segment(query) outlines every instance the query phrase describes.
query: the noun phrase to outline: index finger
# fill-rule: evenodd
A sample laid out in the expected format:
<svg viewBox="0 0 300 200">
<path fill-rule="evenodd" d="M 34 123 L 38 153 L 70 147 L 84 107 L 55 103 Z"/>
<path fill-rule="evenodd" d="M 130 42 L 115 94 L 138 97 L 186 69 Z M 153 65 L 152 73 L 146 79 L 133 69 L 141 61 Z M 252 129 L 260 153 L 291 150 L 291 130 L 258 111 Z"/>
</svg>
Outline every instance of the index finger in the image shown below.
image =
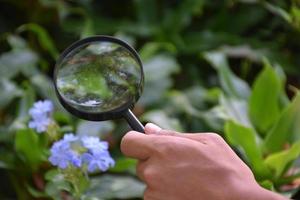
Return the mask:
<svg viewBox="0 0 300 200">
<path fill-rule="evenodd" d="M 145 160 L 149 158 L 151 154 L 151 136 L 147 135 L 135 131 L 131 131 L 127 133 L 122 139 L 120 147 L 123 154 L 126 156 L 137 159 L 141 160 Z"/>
</svg>

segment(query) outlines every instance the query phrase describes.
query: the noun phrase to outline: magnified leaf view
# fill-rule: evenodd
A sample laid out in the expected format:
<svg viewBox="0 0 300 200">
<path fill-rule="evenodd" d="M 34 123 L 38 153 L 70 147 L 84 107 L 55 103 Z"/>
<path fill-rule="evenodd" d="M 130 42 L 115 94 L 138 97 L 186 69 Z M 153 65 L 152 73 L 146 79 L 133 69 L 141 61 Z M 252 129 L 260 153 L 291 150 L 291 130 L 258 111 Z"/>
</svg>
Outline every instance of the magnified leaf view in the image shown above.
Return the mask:
<svg viewBox="0 0 300 200">
<path fill-rule="evenodd" d="M 136 97 L 142 88 L 142 71 L 141 67 L 136 59 L 126 48 L 112 42 L 93 42 L 78 47 L 69 52 L 57 65 L 56 73 L 57 71 L 57 87 L 59 92 L 64 99 L 75 108 L 85 112 L 106 112 L 120 107 L 130 101 L 134 101 Z"/>
</svg>

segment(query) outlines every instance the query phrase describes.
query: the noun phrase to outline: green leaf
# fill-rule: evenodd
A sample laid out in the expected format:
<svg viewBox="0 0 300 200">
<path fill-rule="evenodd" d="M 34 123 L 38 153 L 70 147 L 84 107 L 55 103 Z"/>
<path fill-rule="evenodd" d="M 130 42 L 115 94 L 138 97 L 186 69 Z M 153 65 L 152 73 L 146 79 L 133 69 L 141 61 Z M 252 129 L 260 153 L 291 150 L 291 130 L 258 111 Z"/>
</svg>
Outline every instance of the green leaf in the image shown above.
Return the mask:
<svg viewBox="0 0 300 200">
<path fill-rule="evenodd" d="M 171 75 L 179 71 L 180 67 L 175 58 L 169 55 L 162 54 L 154 56 L 150 59 L 147 60 L 144 64 L 144 71 L 146 79 L 145 82 L 143 94 L 138 103 L 145 106 L 146 105 L 152 105 L 156 102 L 162 99 L 162 97 L 168 89 L 172 86 L 172 82 Z"/>
<path fill-rule="evenodd" d="M 288 12 L 278 6 L 272 4 L 267 2 L 263 2 L 263 4 L 265 7 L 267 9 L 274 14 L 279 16 L 283 18 L 285 20 L 290 23 L 292 23 L 292 19 Z"/>
<path fill-rule="evenodd" d="M 12 35 L 8 35 L 7 37 L 7 41 L 12 48 L 15 49 L 21 49 L 23 50 L 28 48 L 27 42 L 21 37 L 20 36 L 11 34 Z"/>
<path fill-rule="evenodd" d="M 263 71 L 259 75 L 256 79 L 254 83 L 252 92 L 249 101 L 249 112 L 250 118 L 253 123 L 258 129 L 260 133 L 265 134 L 276 121 L 280 115 L 279 100 L 281 92 L 283 88 L 280 79 L 277 75 L 274 69 L 266 63 Z"/>
<path fill-rule="evenodd" d="M 268 170 L 263 161 L 263 159 L 258 142 L 259 139 L 253 129 L 246 127 L 233 121 L 227 121 L 225 125 L 225 135 L 227 139 L 230 144 L 239 148 L 240 148 L 245 155 L 250 165 L 255 173 L 258 177 L 257 178 L 261 180 L 269 176 L 270 174 Z"/>
<path fill-rule="evenodd" d="M 9 130 L 10 132 L 14 132 L 19 130 L 20 129 L 26 129 L 29 116 L 28 113 L 29 110 L 33 104 L 35 100 L 35 93 L 33 89 L 30 85 L 25 86 L 27 87 L 24 91 L 22 97 L 20 98 L 17 110 L 18 110 L 17 115 L 17 116 L 11 124 L 10 123 Z"/>
<path fill-rule="evenodd" d="M 173 118 L 167 115 L 167 113 L 161 110 L 152 110 L 146 113 L 142 116 L 142 120 L 152 122 L 165 129 L 180 131 L 183 131 L 183 129 L 181 125 L 179 120 L 177 118 Z"/>
<path fill-rule="evenodd" d="M 202 117 L 202 113 L 195 108 L 193 106 L 187 96 L 183 93 L 177 91 L 173 91 L 168 94 L 168 95 L 170 99 L 171 103 L 173 107 L 177 108 L 176 112 L 181 111 L 182 111 L 189 114 L 190 115 L 196 117 Z M 202 100 L 197 100 L 200 101 Z"/>
<path fill-rule="evenodd" d="M 29 110 L 32 106 L 34 102 L 36 97 L 35 94 L 34 89 L 29 85 L 27 85 L 27 87 L 24 92 L 22 97 L 19 102 L 18 113 L 18 115 L 17 113 L 18 118 L 24 118 L 28 116 L 28 112 Z"/>
<path fill-rule="evenodd" d="M 36 198 L 44 198 L 48 197 L 45 193 L 38 190 L 29 185 L 27 185 L 26 188 L 31 195 Z"/>
<path fill-rule="evenodd" d="M 45 193 L 55 200 L 61 200 L 61 191 L 66 191 L 71 192 L 72 190 L 72 188 L 69 182 L 66 181 L 63 174 L 61 173 L 56 169 L 54 169 L 47 171 L 45 174 L 45 179 L 48 181 L 45 188 Z"/>
<path fill-rule="evenodd" d="M 123 157 L 116 160 L 116 163 L 114 167 L 110 169 L 111 172 L 124 173 L 126 171 L 133 173 L 135 173 L 135 169 L 137 162 L 138 161 L 134 159 L 126 158 Z"/>
<path fill-rule="evenodd" d="M 258 183 L 264 188 L 269 190 L 274 191 L 274 185 L 272 181 L 268 180 L 264 180 Z"/>
<path fill-rule="evenodd" d="M 85 198 L 89 198 L 96 197 L 102 199 L 130 199 L 135 198 L 142 197 L 143 193 L 145 189 L 145 185 L 141 182 L 139 181 L 135 178 L 127 176 L 107 175 L 102 175 L 104 176 L 96 177 L 91 179 L 91 184 L 86 194 Z"/>
<path fill-rule="evenodd" d="M 33 130 L 29 129 L 22 129 L 24 130 L 20 130 L 16 133 L 15 144 L 15 148 L 18 153 L 25 163 L 28 164 L 31 169 L 36 170 L 38 166 L 42 161 L 46 160 L 45 151 L 45 150 L 39 140 L 39 136 Z"/>
<path fill-rule="evenodd" d="M 226 58 L 224 54 L 219 52 L 208 52 L 204 54 L 204 58 L 217 70 L 219 78 L 221 85 L 225 92 L 225 93 L 231 97 L 239 98 L 244 99 L 248 99 L 249 93 L 250 95 L 250 89 L 247 83 L 234 74 L 231 70 L 229 66 Z"/>
<path fill-rule="evenodd" d="M 148 42 L 139 50 L 139 54 L 141 58 L 144 62 L 153 57 L 161 51 L 166 51 L 172 53 L 176 53 L 177 51 L 176 47 L 174 44 L 166 42 Z"/>
<path fill-rule="evenodd" d="M 17 97 L 21 96 L 23 93 L 23 91 L 13 82 L 5 78 L 0 78 L 0 89 L 1 93 L 0 104 L 0 109 L 3 108 L 8 105 L 11 101 Z"/>
<path fill-rule="evenodd" d="M 265 160 L 265 164 L 275 172 L 275 176 L 278 178 L 283 175 L 289 164 L 296 160 L 299 157 L 300 153 L 300 141 L 294 143 L 289 149 L 276 153 L 269 155 Z"/>
<path fill-rule="evenodd" d="M 58 55 L 58 52 L 56 48 L 52 39 L 48 33 L 46 29 L 39 25 L 34 23 L 30 23 L 22 25 L 18 29 L 18 31 L 30 31 L 34 33 L 37 37 L 40 44 L 44 49 L 45 50 L 49 52 L 54 59 L 56 59 Z"/>
<path fill-rule="evenodd" d="M 222 116 L 225 117 L 226 120 L 232 120 L 247 127 L 252 127 L 252 125 L 248 117 L 248 111 L 247 102 L 244 100 L 234 98 L 226 97 L 225 95 L 221 95 L 220 98 L 220 103 L 224 112 L 222 113 L 226 114 Z"/>
<path fill-rule="evenodd" d="M 43 74 L 38 74 L 30 78 L 32 84 L 36 90 L 42 97 L 52 99 L 50 100 L 55 100 L 57 99 L 56 96 L 53 83 L 51 79 L 45 75 Z M 57 106 L 57 102 L 55 101 L 54 102 Z"/>
<path fill-rule="evenodd" d="M 222 106 L 215 106 L 209 110 L 205 112 L 204 112 L 203 116 L 205 121 L 209 127 L 214 128 L 212 129 L 220 132 L 223 132 L 223 128 L 224 128 L 225 121 L 229 119 L 228 116 L 225 112 L 225 111 Z"/>
<path fill-rule="evenodd" d="M 279 151 L 283 149 L 284 145 L 285 144 L 289 142 L 292 143 L 297 140 L 300 139 L 299 133 L 300 129 L 300 92 L 298 92 L 291 103 L 281 114 L 278 120 L 278 121 L 268 133 L 264 142 L 264 151 L 269 153 Z"/>
<path fill-rule="evenodd" d="M 19 72 L 24 71 L 28 68 L 30 69 L 36 65 L 38 60 L 38 58 L 36 54 L 30 50 L 28 49 L 24 49 L 20 50 L 17 50 L 4 53 L 0 56 L 0 77 L 1 77 L 9 79 L 15 77 Z"/>
</svg>

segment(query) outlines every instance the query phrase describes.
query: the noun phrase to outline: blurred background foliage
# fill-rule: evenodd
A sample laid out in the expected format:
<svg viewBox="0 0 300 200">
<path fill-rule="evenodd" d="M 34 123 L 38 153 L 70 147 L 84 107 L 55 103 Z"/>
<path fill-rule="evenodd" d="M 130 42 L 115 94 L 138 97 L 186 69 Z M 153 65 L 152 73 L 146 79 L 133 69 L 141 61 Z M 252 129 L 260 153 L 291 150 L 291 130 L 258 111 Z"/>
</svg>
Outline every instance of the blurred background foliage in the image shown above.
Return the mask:
<svg viewBox="0 0 300 200">
<path fill-rule="evenodd" d="M 55 119 L 63 132 L 73 131 L 80 135 L 87 134 L 97 136 L 109 141 L 112 154 L 118 164 L 106 174 L 93 174 L 90 186 L 83 199 L 140 199 L 144 186 L 135 176 L 135 161 L 123 157 L 119 150 L 119 141 L 128 128 L 123 120 L 100 122 L 88 122 L 69 116 L 58 103 L 53 89 L 52 74 L 57 57 L 66 47 L 78 39 L 97 34 L 112 35 L 125 40 L 137 49 L 143 61 L 146 80 L 143 94 L 134 111 L 143 122 L 153 122 L 164 128 L 185 132 L 204 132 L 213 131 L 221 134 L 253 171 L 258 182 L 268 189 L 290 196 L 296 193 L 300 183 L 299 158 L 300 152 L 300 94 L 298 90 L 300 86 L 299 54 L 300 46 L 300 2 L 296 0 L 285 1 L 247 0 L 225 0 L 221 1 L 199 0 L 130 0 L 123 1 L 77 0 L 29 0 L 25 1 L 13 0 L 1 0 L 0 15 L 0 155 L 0 199 L 68 199 L 68 188 L 65 184 L 62 177 L 55 173 L 41 152 L 48 151 L 43 142 L 43 136 L 37 134 L 26 127 L 29 119 L 28 110 L 37 99 L 51 99 L 56 105 Z"/>
</svg>

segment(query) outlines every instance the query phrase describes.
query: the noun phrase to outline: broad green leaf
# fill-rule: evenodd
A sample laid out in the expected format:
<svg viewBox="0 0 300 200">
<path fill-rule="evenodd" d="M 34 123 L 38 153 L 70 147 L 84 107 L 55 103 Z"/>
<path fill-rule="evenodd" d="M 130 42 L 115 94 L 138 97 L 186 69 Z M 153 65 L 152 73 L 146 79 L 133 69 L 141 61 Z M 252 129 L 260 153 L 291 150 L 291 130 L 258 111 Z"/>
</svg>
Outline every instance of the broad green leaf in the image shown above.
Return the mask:
<svg viewBox="0 0 300 200">
<path fill-rule="evenodd" d="M 27 116 L 28 116 L 28 112 L 29 110 L 32 106 L 34 102 L 36 97 L 33 88 L 29 85 L 27 85 L 27 87 L 24 91 L 23 95 L 19 102 L 18 111 L 18 118 L 23 118 Z"/>
<path fill-rule="evenodd" d="M 81 38 L 85 38 L 90 36 L 95 35 L 94 27 L 93 24 L 94 26 L 92 19 L 90 17 L 86 16 L 85 18 L 85 22 L 81 32 Z"/>
<path fill-rule="evenodd" d="M 49 196 L 47 195 L 46 194 L 46 193 L 40 191 L 29 185 L 27 185 L 26 188 L 31 195 L 36 198 L 46 198 Z"/>
<path fill-rule="evenodd" d="M 45 180 L 50 181 L 59 181 L 64 179 L 63 176 L 59 171 L 60 170 L 54 169 L 50 169 L 52 170 L 47 171 L 44 176 L 45 178 Z"/>
<path fill-rule="evenodd" d="M 34 76 L 30 78 L 30 80 L 32 84 L 40 96 L 53 100 L 56 105 L 58 105 L 58 104 L 55 92 L 53 83 L 51 79 L 47 76 L 43 74 L 38 74 Z"/>
<path fill-rule="evenodd" d="M 55 200 L 62 200 L 61 195 L 60 196 L 61 191 L 66 191 L 71 192 L 72 190 L 72 188 L 69 182 L 66 181 L 63 174 L 56 169 L 51 169 L 53 170 L 50 170 L 45 173 L 45 178 L 47 181 L 47 183 L 45 189 L 45 193 Z"/>
<path fill-rule="evenodd" d="M 145 189 L 145 185 L 141 182 L 139 181 L 135 178 L 128 176 L 106 175 L 102 175 L 104 176 L 96 177 L 91 179 L 91 184 L 87 192 L 86 193 L 85 198 L 89 198 L 96 197 L 102 199 L 127 199 L 143 197 L 142 196 Z"/>
<path fill-rule="evenodd" d="M 152 105 L 156 102 L 162 99 L 162 97 L 168 89 L 172 86 L 172 82 L 171 75 L 179 71 L 180 67 L 175 58 L 169 55 L 162 54 L 154 56 L 150 59 L 147 60 L 144 64 L 145 82 L 143 94 L 138 103 L 145 106 L 146 105 Z"/>
<path fill-rule="evenodd" d="M 176 47 L 174 44 L 166 42 L 148 42 L 139 50 L 139 54 L 141 58 L 144 62 L 153 57 L 161 51 L 166 51 L 172 53 L 176 53 L 177 51 Z"/>
<path fill-rule="evenodd" d="M 108 171 L 120 173 L 129 172 L 133 174 L 135 174 L 135 168 L 137 164 L 137 160 L 123 157 L 122 157 L 118 159 L 117 158 L 115 166 Z"/>
<path fill-rule="evenodd" d="M 36 170 L 36 169 L 40 163 L 46 159 L 45 154 L 45 150 L 40 141 L 39 140 L 39 136 L 33 130 L 29 129 L 22 129 L 24 130 L 19 130 L 16 134 L 15 143 L 15 147 L 16 151 L 23 160 L 31 169 Z"/>
<path fill-rule="evenodd" d="M 20 129 L 26 129 L 29 116 L 29 110 L 32 106 L 34 102 L 36 97 L 33 88 L 29 85 L 25 86 L 27 87 L 24 91 L 22 96 L 19 101 L 19 103 L 17 109 L 16 117 L 13 122 L 9 125 L 9 131 L 12 132 L 18 131 Z"/>
<path fill-rule="evenodd" d="M 248 161 L 249 165 L 250 165 L 255 173 L 258 177 L 257 178 L 261 180 L 269 176 L 270 174 L 263 161 L 263 159 L 258 142 L 258 138 L 254 130 L 250 128 L 244 126 L 233 121 L 227 121 L 225 125 L 225 135 L 227 139 L 230 144 L 237 147 L 243 151 Z"/>
<path fill-rule="evenodd" d="M 48 33 L 46 29 L 39 25 L 34 23 L 30 23 L 22 25 L 18 29 L 18 31 L 30 31 L 34 33 L 37 37 L 40 44 L 44 49 L 45 50 L 49 52 L 54 59 L 56 59 L 58 55 L 58 52 L 56 48 L 52 39 Z"/>
<path fill-rule="evenodd" d="M 260 133 L 265 134 L 276 121 L 280 114 L 279 101 L 280 93 L 281 95 L 282 85 L 280 79 L 273 68 L 267 64 L 265 64 L 265 68 L 259 75 L 256 79 L 254 83 L 252 92 L 249 101 L 249 112 L 250 118 L 254 125 L 258 129 Z"/>
<path fill-rule="evenodd" d="M 231 58 L 244 58 L 248 59 L 254 62 L 259 62 L 262 60 L 263 56 L 265 53 L 263 49 L 255 49 L 248 45 L 230 46 L 227 45 L 220 48 L 220 52 L 224 53 L 227 56 Z"/>
<path fill-rule="evenodd" d="M 173 118 L 167 115 L 167 113 L 161 110 L 152 110 L 148 112 L 147 112 L 142 116 L 142 120 L 152 122 L 165 129 L 180 131 L 183 131 L 183 129 L 181 126 L 180 122 L 177 118 Z"/>
<path fill-rule="evenodd" d="M 269 155 L 265 160 L 265 164 L 275 172 L 275 176 L 278 178 L 283 175 L 289 164 L 296 160 L 299 157 L 300 153 L 300 141 L 294 143 L 289 149 L 276 153 Z"/>
<path fill-rule="evenodd" d="M 226 120 L 232 120 L 247 127 L 252 127 L 252 125 L 248 117 L 248 111 L 247 102 L 244 100 L 234 98 L 226 97 L 225 95 L 221 95 L 220 98 L 220 103 L 224 112 L 222 113 L 226 114 L 222 116 L 225 117 Z"/>
<path fill-rule="evenodd" d="M 264 188 L 272 191 L 273 190 L 274 192 L 274 185 L 272 181 L 270 180 L 264 180 L 258 183 Z"/>
<path fill-rule="evenodd" d="M 177 91 L 173 91 L 168 94 L 168 95 L 170 99 L 171 103 L 170 101 L 171 106 L 175 107 L 177 112 L 180 111 L 182 111 L 192 116 L 197 117 L 202 117 L 202 113 L 192 106 L 191 102 L 190 101 L 185 94 Z M 197 100 L 200 101 L 202 100 Z"/>
<path fill-rule="evenodd" d="M 291 103 L 281 114 L 277 122 L 273 127 L 267 134 L 264 144 L 264 150 L 267 152 L 274 152 L 282 150 L 284 146 L 284 144 L 288 143 L 292 143 L 300 138 L 299 131 L 300 133 L 300 92 L 298 92 Z"/>
<path fill-rule="evenodd" d="M 24 49 L 28 48 L 27 42 L 22 38 L 20 36 L 11 34 L 12 35 L 8 35 L 7 40 L 7 41 L 13 49 L 20 49 L 24 50 Z"/>
<path fill-rule="evenodd" d="M 13 82 L 5 78 L 0 78 L 0 89 L 1 93 L 0 104 L 0 109 L 3 108 L 8 105 L 11 101 L 17 97 L 21 96 L 23 93 L 23 91 Z"/>
<path fill-rule="evenodd" d="M 225 121 L 230 119 L 227 114 L 225 110 L 222 106 L 216 106 L 211 109 L 205 112 L 204 112 L 203 116 L 204 120 L 207 124 L 209 127 L 214 128 L 212 129 L 220 132 L 223 132 L 224 125 Z"/>
<path fill-rule="evenodd" d="M 283 18 L 285 20 L 290 23 L 292 23 L 292 19 L 288 12 L 284 10 L 284 9 L 272 4 L 267 2 L 263 2 L 263 4 L 265 7 L 267 9 L 274 14 L 279 16 Z"/>
<path fill-rule="evenodd" d="M 61 191 L 71 191 L 71 185 L 67 182 L 63 180 L 62 181 L 56 182 L 48 182 L 45 187 L 45 192 L 51 199 L 58 200 L 63 200 L 61 196 Z"/>
<path fill-rule="evenodd" d="M 250 89 L 247 83 L 241 79 L 231 71 L 226 58 L 224 54 L 219 52 L 208 52 L 204 54 L 205 59 L 217 70 L 219 78 L 221 85 L 224 90 L 226 94 L 232 97 L 243 99 L 248 99 L 248 97 L 250 93 Z"/>
<path fill-rule="evenodd" d="M 13 78 L 20 72 L 27 69 L 27 68 L 31 69 L 33 67 L 37 64 L 38 58 L 36 54 L 30 50 L 28 49 L 24 49 L 20 50 L 17 50 L 4 53 L 0 56 L 0 77 L 4 77 L 8 79 Z"/>
</svg>

